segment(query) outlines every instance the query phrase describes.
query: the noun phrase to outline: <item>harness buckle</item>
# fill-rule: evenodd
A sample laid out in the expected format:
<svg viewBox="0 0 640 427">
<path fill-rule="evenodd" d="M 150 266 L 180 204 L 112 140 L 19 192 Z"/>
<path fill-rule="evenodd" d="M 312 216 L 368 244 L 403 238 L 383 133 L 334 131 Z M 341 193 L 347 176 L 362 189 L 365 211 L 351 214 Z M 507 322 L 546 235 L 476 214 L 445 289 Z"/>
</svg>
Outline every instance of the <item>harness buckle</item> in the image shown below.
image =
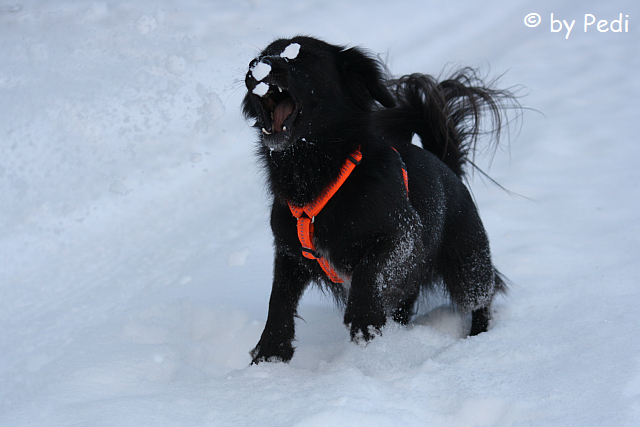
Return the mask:
<svg viewBox="0 0 640 427">
<path fill-rule="evenodd" d="M 323 257 L 319 254 L 319 253 L 312 249 L 301 246 L 301 249 L 303 256 L 309 259 L 318 259 Z"/>
</svg>

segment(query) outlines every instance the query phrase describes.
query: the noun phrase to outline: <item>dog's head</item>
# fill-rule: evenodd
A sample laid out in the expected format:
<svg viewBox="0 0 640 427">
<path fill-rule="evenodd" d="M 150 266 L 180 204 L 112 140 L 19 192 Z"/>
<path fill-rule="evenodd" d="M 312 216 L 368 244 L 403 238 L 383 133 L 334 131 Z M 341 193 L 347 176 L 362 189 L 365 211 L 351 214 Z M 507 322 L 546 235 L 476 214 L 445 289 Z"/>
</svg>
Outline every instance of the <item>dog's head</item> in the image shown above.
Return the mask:
<svg viewBox="0 0 640 427">
<path fill-rule="evenodd" d="M 247 118 L 255 120 L 255 125 L 260 131 L 263 144 L 273 150 L 282 150 L 300 141 L 316 141 L 324 135 L 330 134 L 333 127 L 358 118 L 364 113 L 372 111 L 376 101 L 386 107 L 393 107 L 395 102 L 385 83 L 384 73 L 380 63 L 357 48 L 348 48 L 332 45 L 311 37 L 300 36 L 290 39 L 279 39 L 272 43 L 251 61 L 245 80 L 248 91 L 243 101 L 243 112 Z"/>
</svg>

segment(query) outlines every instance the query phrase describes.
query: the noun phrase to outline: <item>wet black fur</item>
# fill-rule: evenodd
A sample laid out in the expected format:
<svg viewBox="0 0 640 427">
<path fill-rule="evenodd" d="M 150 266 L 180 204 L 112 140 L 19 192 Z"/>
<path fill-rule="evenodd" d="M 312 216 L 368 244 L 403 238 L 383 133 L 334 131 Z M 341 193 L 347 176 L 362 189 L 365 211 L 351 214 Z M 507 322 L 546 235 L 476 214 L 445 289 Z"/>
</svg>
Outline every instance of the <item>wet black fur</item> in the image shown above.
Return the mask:
<svg viewBox="0 0 640 427">
<path fill-rule="evenodd" d="M 260 61 L 270 64 L 271 72 L 261 81 L 271 88 L 267 98 L 252 93 L 258 82 L 249 70 L 246 77 L 247 94 L 242 104 L 245 117 L 254 121 L 260 135 L 259 156 L 267 174 L 269 188 L 273 197 L 271 223 L 275 244 L 273 284 L 265 330 L 251 354 L 255 364 L 264 361 L 288 361 L 293 357 L 294 324 L 298 303 L 308 285 L 314 282 L 330 290 L 344 306 L 344 322 L 355 342 L 366 342 L 381 332 L 389 316 L 404 325 L 410 321 L 419 292 L 442 285 L 459 311 L 472 314 L 471 336 L 487 330 L 494 295 L 507 289 L 501 276 L 492 264 L 488 240 L 474 202 L 463 182 L 464 171 L 480 133 L 480 118 L 487 117 L 496 138 L 500 131 L 503 105 L 513 99 L 509 93 L 486 86 L 471 69 L 464 69 L 442 81 L 418 73 L 397 79 L 388 79 L 382 63 L 359 49 L 332 45 L 307 36 L 274 41 L 250 65 Z M 295 222 L 286 202 L 301 206 L 313 201 L 336 177 L 347 156 L 360 147 L 363 158 L 346 182 L 315 219 L 316 246 L 338 271 L 352 280 L 345 286 L 330 282 L 316 261 L 302 257 Z M 269 107 L 289 95 L 297 105 L 284 132 L 264 134 L 272 128 Z M 295 59 L 281 58 L 280 53 L 293 42 L 301 46 Z M 404 162 L 409 174 L 409 197 L 405 190 L 401 166 Z M 420 137 L 423 148 L 411 144 L 414 133 Z"/>
</svg>

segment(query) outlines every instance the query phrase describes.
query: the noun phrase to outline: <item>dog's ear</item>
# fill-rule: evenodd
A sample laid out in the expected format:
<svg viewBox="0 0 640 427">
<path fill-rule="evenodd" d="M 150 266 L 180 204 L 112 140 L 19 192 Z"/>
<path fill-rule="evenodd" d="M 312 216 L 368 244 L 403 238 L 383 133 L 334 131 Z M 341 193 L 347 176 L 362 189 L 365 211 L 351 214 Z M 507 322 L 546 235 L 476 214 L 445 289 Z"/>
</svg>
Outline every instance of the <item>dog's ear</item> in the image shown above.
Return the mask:
<svg viewBox="0 0 640 427">
<path fill-rule="evenodd" d="M 358 48 L 349 48 L 341 50 L 338 54 L 338 62 L 340 70 L 345 80 L 345 89 L 349 97 L 359 105 L 364 106 L 368 105 L 372 98 L 377 101 L 385 107 L 391 108 L 396 105 L 394 97 L 388 89 L 385 83 L 385 74 L 383 71 L 383 67 L 380 62 L 367 55 Z"/>
</svg>

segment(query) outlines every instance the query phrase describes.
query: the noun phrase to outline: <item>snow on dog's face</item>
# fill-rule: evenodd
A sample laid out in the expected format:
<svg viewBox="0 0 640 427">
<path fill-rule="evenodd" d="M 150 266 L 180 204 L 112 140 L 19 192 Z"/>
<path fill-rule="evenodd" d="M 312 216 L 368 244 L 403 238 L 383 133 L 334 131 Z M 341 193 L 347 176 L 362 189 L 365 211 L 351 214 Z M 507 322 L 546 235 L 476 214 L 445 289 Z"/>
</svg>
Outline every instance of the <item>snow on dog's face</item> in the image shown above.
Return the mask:
<svg viewBox="0 0 640 427">
<path fill-rule="evenodd" d="M 262 143 L 271 150 L 282 150 L 300 141 L 312 142 L 326 139 L 335 127 L 341 126 L 346 117 L 352 117 L 359 112 L 368 113 L 374 106 L 375 99 L 388 108 L 395 103 L 384 85 L 384 79 L 378 62 L 357 49 L 332 45 L 313 38 L 299 36 L 291 39 L 276 40 L 251 61 L 245 80 L 248 91 L 243 101 L 243 111 L 246 117 L 255 120 L 255 126 L 260 131 Z"/>
</svg>

